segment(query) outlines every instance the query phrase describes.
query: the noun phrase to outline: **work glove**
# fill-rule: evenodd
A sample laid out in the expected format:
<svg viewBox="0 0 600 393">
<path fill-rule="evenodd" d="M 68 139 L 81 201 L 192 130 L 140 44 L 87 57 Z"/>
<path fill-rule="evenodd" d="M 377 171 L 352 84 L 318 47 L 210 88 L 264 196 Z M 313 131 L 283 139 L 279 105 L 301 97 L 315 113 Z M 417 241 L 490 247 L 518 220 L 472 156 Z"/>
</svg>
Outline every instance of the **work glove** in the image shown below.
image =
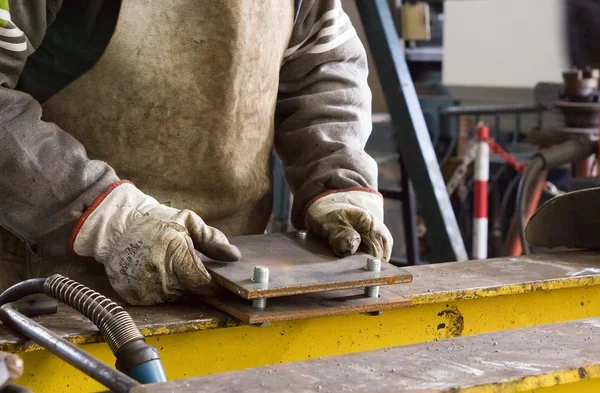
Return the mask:
<svg viewBox="0 0 600 393">
<path fill-rule="evenodd" d="M 71 246 L 76 255 L 94 258 L 104 266 L 112 287 L 125 301 L 133 305 L 150 305 L 174 301 L 187 291 L 196 294 L 204 294 L 212 278 L 198 258 L 196 250 L 213 259 L 223 261 L 237 261 L 240 257 L 240 251 L 230 243 L 222 232 L 205 224 L 197 214 L 188 210 L 180 210 L 163 205 L 150 196 L 146 195 L 129 182 L 119 182 L 103 193 L 86 211 L 77 224 L 71 238 Z"/>
<path fill-rule="evenodd" d="M 309 204 L 305 217 L 305 225 L 308 230 L 327 240 L 335 255 L 342 257 L 354 254 L 360 248 L 369 254 L 386 262 L 390 259 L 393 242 L 392 236 L 383 222 L 383 199 L 381 195 L 371 190 L 359 191 L 351 190 L 347 191 L 340 191 L 324 194 Z"/>
</svg>

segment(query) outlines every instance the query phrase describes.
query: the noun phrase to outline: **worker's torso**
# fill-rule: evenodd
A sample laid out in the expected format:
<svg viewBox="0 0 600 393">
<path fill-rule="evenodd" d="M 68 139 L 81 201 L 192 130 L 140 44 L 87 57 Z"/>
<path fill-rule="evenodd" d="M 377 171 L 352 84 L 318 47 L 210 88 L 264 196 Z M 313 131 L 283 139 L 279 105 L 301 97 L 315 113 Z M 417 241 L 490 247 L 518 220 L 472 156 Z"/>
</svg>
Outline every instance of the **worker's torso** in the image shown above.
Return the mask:
<svg viewBox="0 0 600 393">
<path fill-rule="evenodd" d="M 131 180 L 143 191 L 170 206 L 194 210 L 208 223 L 231 235 L 258 233 L 264 231 L 271 212 L 272 196 L 270 157 L 274 135 L 273 124 L 280 66 L 293 28 L 294 1 L 290 0 L 173 0 L 167 1 L 123 0 L 114 34 L 101 58 L 92 68 L 49 99 L 43 105 L 43 119 L 57 124 L 83 144 L 90 158 L 108 162 L 122 179 Z"/>
<path fill-rule="evenodd" d="M 270 156 L 273 139 L 273 122 L 280 66 L 293 26 L 293 1 L 269 0 L 173 0 L 166 2 L 147 0 L 123 0 L 115 32 L 103 56 L 93 68 L 43 104 L 43 119 L 59 125 L 84 145 L 90 158 L 108 162 L 121 178 L 133 181 L 141 190 L 174 207 L 193 209 L 209 223 L 232 235 L 263 232 L 271 212 Z"/>
</svg>

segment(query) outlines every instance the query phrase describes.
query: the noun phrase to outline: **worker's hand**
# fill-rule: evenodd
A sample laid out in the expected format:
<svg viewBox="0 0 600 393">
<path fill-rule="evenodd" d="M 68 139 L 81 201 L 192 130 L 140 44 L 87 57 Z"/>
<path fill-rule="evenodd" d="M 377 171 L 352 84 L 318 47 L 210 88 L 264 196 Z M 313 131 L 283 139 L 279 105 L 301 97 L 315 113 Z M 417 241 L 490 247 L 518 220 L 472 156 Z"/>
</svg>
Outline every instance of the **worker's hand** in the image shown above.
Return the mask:
<svg viewBox="0 0 600 393">
<path fill-rule="evenodd" d="M 176 209 L 162 205 L 136 188 L 133 184 L 121 181 L 106 191 L 92 204 L 79 221 L 73 233 L 71 245 L 76 255 L 92 257 L 104 264 L 111 285 L 124 300 L 133 305 L 149 305 L 174 301 L 186 291 L 197 294 L 203 294 L 212 278 L 197 257 L 196 250 L 213 259 L 224 261 L 237 261 L 240 257 L 239 249 L 230 244 L 222 232 L 205 224 L 201 218 L 192 211 Z"/>
<path fill-rule="evenodd" d="M 307 210 L 305 221 L 306 228 L 312 232 L 326 239 L 337 256 L 346 256 L 354 254 L 360 246 L 365 252 L 384 261 L 389 261 L 393 244 L 392 236 L 383 222 L 383 198 L 378 193 L 366 191 L 343 191 L 324 195 L 312 203 Z"/>
</svg>

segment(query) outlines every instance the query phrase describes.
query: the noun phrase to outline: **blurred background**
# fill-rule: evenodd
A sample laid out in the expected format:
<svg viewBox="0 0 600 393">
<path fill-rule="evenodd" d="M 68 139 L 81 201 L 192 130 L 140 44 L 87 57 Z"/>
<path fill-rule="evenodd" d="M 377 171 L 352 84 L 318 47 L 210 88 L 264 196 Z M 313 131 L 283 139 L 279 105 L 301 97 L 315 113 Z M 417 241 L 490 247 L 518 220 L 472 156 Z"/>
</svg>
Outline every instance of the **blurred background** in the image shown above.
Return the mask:
<svg viewBox="0 0 600 393">
<path fill-rule="evenodd" d="M 522 225 L 541 203 L 566 191 L 597 186 L 595 155 L 574 161 L 557 163 L 551 168 L 535 174 L 523 185 L 525 170 L 540 150 L 579 138 L 597 140 L 597 71 L 588 64 L 573 64 L 568 52 L 581 43 L 573 35 L 573 20 L 579 17 L 563 0 L 492 0 L 364 1 L 342 0 L 342 4 L 367 50 L 370 69 L 369 83 L 373 93 L 373 132 L 366 149 L 380 164 L 379 188 L 385 198 L 385 219 L 395 238 L 393 262 L 402 265 L 514 255 L 536 251 L 523 248 L 521 242 Z M 288 230 L 289 193 L 276 167 L 276 206 L 271 231 Z M 489 173 L 484 197 L 475 193 L 477 178 L 475 167 L 476 160 L 483 160 Z M 478 124 L 489 128 L 488 156 L 478 157 Z M 487 203 L 484 223 L 478 210 Z"/>
</svg>

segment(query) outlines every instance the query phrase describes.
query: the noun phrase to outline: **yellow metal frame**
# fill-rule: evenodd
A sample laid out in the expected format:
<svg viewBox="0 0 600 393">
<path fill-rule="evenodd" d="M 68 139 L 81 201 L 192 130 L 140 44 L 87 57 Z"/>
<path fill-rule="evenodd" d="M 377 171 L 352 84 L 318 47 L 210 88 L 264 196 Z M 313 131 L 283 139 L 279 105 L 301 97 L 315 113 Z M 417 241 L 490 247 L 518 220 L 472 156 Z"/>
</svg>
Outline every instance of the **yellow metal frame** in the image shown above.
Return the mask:
<svg viewBox="0 0 600 393">
<path fill-rule="evenodd" d="M 267 327 L 239 326 L 202 330 L 183 333 L 166 330 L 143 333 L 155 334 L 146 341 L 159 348 L 169 379 L 177 379 L 286 362 L 351 353 L 441 339 L 572 320 L 600 315 L 600 277 L 586 277 L 527 284 L 512 285 L 490 290 L 465 290 L 448 293 L 415 295 L 412 299 L 413 307 L 388 311 L 379 316 L 357 315 L 336 316 L 274 323 Z M 87 392 L 102 391 L 103 387 L 46 351 L 32 350 L 21 354 L 26 366 L 26 373 L 18 382 L 38 393 L 65 391 Z M 559 374 L 560 383 L 570 384 L 551 387 L 537 379 L 499 386 L 477 387 L 463 391 L 468 393 L 539 391 L 555 393 L 573 390 L 560 390 L 578 381 L 568 369 Z M 106 343 L 81 345 L 86 351 L 110 364 L 115 361 Z M 596 380 L 586 381 L 581 386 L 596 389 Z M 587 377 L 597 378 L 598 373 L 596 369 L 588 371 Z"/>
</svg>

